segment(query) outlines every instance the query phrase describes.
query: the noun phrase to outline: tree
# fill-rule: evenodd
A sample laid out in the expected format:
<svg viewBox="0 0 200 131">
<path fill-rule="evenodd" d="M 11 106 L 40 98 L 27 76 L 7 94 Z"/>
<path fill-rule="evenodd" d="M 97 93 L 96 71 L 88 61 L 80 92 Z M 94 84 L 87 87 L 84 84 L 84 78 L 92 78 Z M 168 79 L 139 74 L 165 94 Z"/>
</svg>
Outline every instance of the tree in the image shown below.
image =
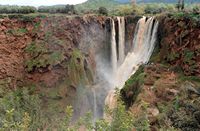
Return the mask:
<svg viewBox="0 0 200 131">
<path fill-rule="evenodd" d="M 184 10 L 184 0 L 178 0 L 178 2 L 176 6 L 176 7 L 178 10 L 179 11 L 181 10 L 179 9 Z"/>
<path fill-rule="evenodd" d="M 181 10 L 184 10 L 185 5 L 184 4 L 184 0 L 181 0 Z"/>
<path fill-rule="evenodd" d="M 101 14 L 104 15 L 108 15 L 108 10 L 104 7 L 100 7 L 98 11 L 100 15 Z"/>
<path fill-rule="evenodd" d="M 74 6 L 75 5 L 69 5 L 69 4 L 65 6 L 65 10 L 64 13 L 71 14 L 75 14 L 76 12 Z"/>
</svg>

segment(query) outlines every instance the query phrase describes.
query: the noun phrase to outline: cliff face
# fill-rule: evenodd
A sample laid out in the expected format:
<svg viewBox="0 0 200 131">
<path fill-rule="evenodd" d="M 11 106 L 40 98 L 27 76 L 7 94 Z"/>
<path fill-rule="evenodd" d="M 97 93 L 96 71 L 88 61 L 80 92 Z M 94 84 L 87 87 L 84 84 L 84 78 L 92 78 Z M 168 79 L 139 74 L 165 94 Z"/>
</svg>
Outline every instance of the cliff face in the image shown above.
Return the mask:
<svg viewBox="0 0 200 131">
<path fill-rule="evenodd" d="M 1 19 L 0 26 L 0 42 L 1 46 L 0 48 L 1 56 L 0 60 L 1 64 L 0 69 L 0 76 L 1 80 L 10 78 L 8 79 L 13 83 L 9 86 L 14 89 L 21 81 L 26 80 L 36 82 L 43 82 L 46 86 L 51 86 L 55 85 L 58 80 L 67 75 L 70 75 L 68 71 L 69 67 L 65 67 L 70 63 L 66 63 L 72 59 L 72 64 L 74 62 L 79 62 L 86 65 L 84 65 L 85 69 L 89 60 L 94 61 L 89 51 L 89 46 L 85 45 L 91 43 L 94 41 L 101 41 L 102 38 L 96 39 L 92 36 L 97 32 L 103 34 L 104 30 L 103 26 L 106 18 L 102 17 L 94 18 L 95 17 L 87 18 L 82 18 L 78 17 L 72 18 L 68 18 L 63 16 L 61 17 L 36 18 L 30 21 L 25 21 L 17 19 Z M 90 43 L 82 42 L 84 38 L 85 41 L 90 41 Z M 91 65 L 91 68 L 95 68 L 95 65 Z M 87 38 L 84 36 L 87 31 Z M 79 54 L 81 58 L 77 58 Z M 77 60 L 73 60 L 74 56 Z M 87 27 L 92 27 L 90 28 L 86 30 Z M 97 30 L 92 30 L 93 27 Z M 77 50 L 80 48 L 82 50 Z"/>
<path fill-rule="evenodd" d="M 96 56 L 104 56 L 109 63 L 110 59 L 110 37 L 111 33 L 110 18 L 101 16 L 68 17 L 64 16 L 54 16 L 30 18 L 28 15 L 21 18 L 8 18 L 0 19 L 0 98 L 4 95 L 8 89 L 14 89 L 22 87 L 34 87 L 36 92 L 40 94 L 42 98 L 45 108 L 53 108 L 58 105 L 60 110 L 65 109 L 66 105 L 71 104 L 75 98 L 78 87 L 86 88 L 79 85 L 91 85 L 95 83 L 96 71 Z M 137 77 L 138 82 L 134 80 L 135 84 L 131 85 L 123 91 L 124 100 L 131 106 L 137 99 L 137 103 L 132 106 L 132 111 L 137 113 L 145 105 L 141 105 L 142 101 L 149 103 L 151 105 L 148 111 L 152 123 L 157 126 L 157 119 L 152 115 L 160 113 L 162 108 L 176 100 L 176 95 L 186 88 L 180 88 L 182 81 L 179 81 L 180 74 L 191 76 L 199 77 L 200 71 L 200 27 L 199 22 L 186 18 L 176 18 L 169 16 L 156 17 L 159 21 L 158 38 L 158 43 L 154 54 L 150 60 L 156 65 L 145 66 L 141 77 Z M 135 29 L 137 22 L 140 17 L 130 16 L 125 17 L 126 25 L 126 54 L 131 48 Z M 197 98 L 192 96 L 192 100 L 184 102 L 185 98 L 180 93 L 181 109 L 184 113 L 187 104 L 198 105 L 191 102 Z M 174 125 L 180 116 L 176 111 L 172 110 L 176 118 L 171 118 Z M 197 120 L 190 114 L 189 116 L 194 120 Z M 142 90 L 138 87 L 144 85 Z M 118 31 L 118 27 L 116 23 L 116 31 Z M 184 118 L 188 116 L 186 114 Z"/>
<path fill-rule="evenodd" d="M 160 58 L 159 60 L 167 63 L 173 66 L 174 70 L 182 72 L 186 75 L 191 76 L 191 75 L 195 76 L 199 76 L 200 74 L 200 50 L 199 52 L 200 46 L 200 24 L 198 20 L 194 20 L 190 18 L 185 17 L 181 18 L 175 18 L 168 16 L 170 17 L 160 17 L 160 23 L 158 31 L 159 36 L 160 50 Z"/>
<path fill-rule="evenodd" d="M 96 65 L 94 56 L 103 50 L 107 44 L 106 35 L 109 31 L 106 26 L 106 22 L 108 18 L 91 16 L 85 17 L 79 17 L 53 16 L 42 18 L 38 17 L 31 19 L 26 15 L 26 19 L 22 18 L 12 19 L 5 18 L 0 20 L 0 93 L 0 97 L 4 97 L 10 89 L 20 88 L 24 87 L 34 91 L 34 93 L 39 94 L 42 101 L 42 110 L 45 110 L 45 116 L 50 119 L 54 117 L 59 118 L 61 117 L 57 111 L 53 111 L 55 107 L 59 107 L 59 109 L 63 114 L 67 105 L 73 105 L 76 98 L 77 89 L 80 85 L 90 85 L 95 81 Z M 83 89 L 87 87 L 82 86 Z"/>
<path fill-rule="evenodd" d="M 109 58 L 110 28 L 110 21 L 108 17 L 95 16 L 73 17 L 58 16 L 40 17 L 32 18 L 28 16 L 22 18 L 12 19 L 7 18 L 1 19 L 0 26 L 0 45 L 1 43 L 0 51 L 1 55 L 0 62 L 0 76 L 3 86 L 11 88 L 17 88 L 17 86 L 23 86 L 24 82 L 32 82 L 37 84 L 42 83 L 48 87 L 52 87 L 61 82 L 65 78 L 69 79 L 69 80 L 73 86 L 77 85 L 83 75 L 88 75 L 84 81 L 87 83 L 92 81 L 95 73 L 95 68 L 96 64 L 94 59 L 96 54 L 102 54 Z M 134 31 L 134 27 L 138 21 L 133 17 L 126 17 L 127 26 L 126 28 L 128 35 L 126 39 L 127 47 L 131 47 Z M 80 64 L 80 68 L 76 66 Z"/>
<path fill-rule="evenodd" d="M 38 94 L 42 102 L 41 110 L 44 110 L 44 116 L 51 120 L 53 118 L 59 118 L 64 116 L 64 111 L 67 105 L 72 105 L 76 107 L 79 104 L 77 109 L 75 109 L 75 118 L 81 115 L 80 113 L 85 111 L 81 106 L 84 104 L 85 108 L 89 108 L 88 103 L 80 100 L 85 99 L 91 99 L 92 92 L 91 87 L 96 81 L 96 71 L 97 61 L 96 57 L 103 57 L 110 64 L 110 42 L 111 28 L 110 26 L 111 18 L 100 16 L 85 16 L 81 17 L 51 16 L 46 17 L 42 16 L 35 17 L 27 16 L 18 16 L 16 17 L 0 19 L 0 93 L 0 97 L 4 97 L 10 90 L 14 90 L 18 88 L 26 88 L 31 90 L 31 94 Z M 129 34 L 126 39 L 126 43 L 127 49 L 132 46 L 133 34 L 138 18 L 133 16 L 125 17 L 127 34 Z M 55 108 L 59 107 L 59 111 L 55 110 Z M 84 93 L 85 88 L 90 94 L 88 95 L 86 90 Z M 118 19 L 114 18 L 116 22 L 116 24 Z M 118 28 L 117 23 L 115 28 Z M 79 107 L 82 108 L 80 111 Z"/>
<path fill-rule="evenodd" d="M 190 18 L 185 17 L 177 18 L 173 16 L 160 16 L 156 18 L 159 22 L 158 35 L 158 41 L 154 53 L 151 58 L 150 62 L 151 64 L 144 65 L 144 70 L 142 66 L 127 82 L 127 83 L 121 91 L 121 95 L 127 106 L 135 115 L 135 119 L 140 121 L 143 120 L 148 120 L 150 125 L 151 130 L 158 130 L 162 129 L 167 130 L 171 130 L 175 129 L 180 130 L 199 130 L 199 99 L 200 89 L 199 87 L 200 83 L 199 74 L 200 68 L 199 64 L 200 60 L 199 58 L 200 40 L 200 29 L 199 20 L 195 20 Z"/>
</svg>

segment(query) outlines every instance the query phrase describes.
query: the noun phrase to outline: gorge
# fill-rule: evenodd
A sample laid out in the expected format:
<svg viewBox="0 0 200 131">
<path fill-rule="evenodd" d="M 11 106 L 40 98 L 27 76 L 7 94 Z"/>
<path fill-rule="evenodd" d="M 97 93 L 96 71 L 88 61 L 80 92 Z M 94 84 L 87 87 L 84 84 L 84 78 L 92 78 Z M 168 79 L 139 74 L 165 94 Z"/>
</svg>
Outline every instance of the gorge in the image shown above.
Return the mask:
<svg viewBox="0 0 200 131">
<path fill-rule="evenodd" d="M 23 109 L 29 113 L 34 122 L 37 121 L 37 124 L 30 126 L 44 129 L 48 127 L 52 129 L 56 129 L 62 121 L 65 114 L 66 107 L 70 105 L 73 107 L 72 123 L 76 123 L 79 118 L 84 116 L 89 110 L 92 114 L 92 122 L 94 123 L 103 118 L 105 105 L 114 109 L 117 105 L 115 96 L 115 88 L 118 88 L 121 97 L 127 110 L 135 113 L 134 120 L 141 120 L 136 117 L 146 115 L 150 124 L 151 129 L 165 128 L 163 123 L 170 120 L 171 126 L 185 130 L 190 129 L 198 130 L 199 126 L 198 121 L 198 106 L 199 98 L 198 94 L 199 60 L 199 47 L 200 33 L 198 21 L 183 17 L 177 18 L 169 14 L 164 15 L 149 17 L 135 15 L 125 16 L 113 16 L 115 17 L 90 15 L 78 16 L 37 16 L 33 18 L 29 16 L 23 16 L 0 18 L 0 98 L 0 110 L 10 110 L 14 107 L 16 111 L 19 110 L 17 104 L 25 103 L 29 105 Z M 18 89 L 22 90 L 27 89 L 28 95 L 32 96 L 36 95 L 40 102 L 19 93 Z M 191 87 L 196 93 L 189 98 L 185 96 L 185 88 Z M 163 119 L 161 115 L 165 111 L 164 107 L 171 109 L 166 113 Z M 11 90 L 17 91 L 13 98 L 9 96 Z M 14 100 L 19 98 L 27 101 L 23 102 L 15 102 Z M 184 120 L 177 111 L 184 111 Z M 189 109 L 193 109 L 192 113 L 187 114 Z M 9 106 L 3 105 L 6 100 Z M 188 125 L 185 122 L 187 117 L 191 119 L 187 121 Z M 6 111 L 0 115 L 2 119 Z M 35 117 L 36 114 L 40 114 L 39 118 Z M 195 78 L 195 82 L 189 81 Z M 41 105 L 35 109 L 35 105 Z"/>
</svg>

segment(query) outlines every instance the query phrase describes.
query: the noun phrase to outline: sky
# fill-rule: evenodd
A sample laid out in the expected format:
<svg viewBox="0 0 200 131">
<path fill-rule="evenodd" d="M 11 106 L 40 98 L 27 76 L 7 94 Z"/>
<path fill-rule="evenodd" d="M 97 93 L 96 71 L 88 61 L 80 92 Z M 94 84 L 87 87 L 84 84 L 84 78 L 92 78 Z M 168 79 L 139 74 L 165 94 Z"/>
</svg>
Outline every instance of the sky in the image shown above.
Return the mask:
<svg viewBox="0 0 200 131">
<path fill-rule="evenodd" d="M 36 6 L 46 5 L 50 5 L 65 4 L 78 4 L 86 1 L 88 0 L 0 0 L 0 5 L 29 5 L 34 6 L 38 7 Z"/>
</svg>

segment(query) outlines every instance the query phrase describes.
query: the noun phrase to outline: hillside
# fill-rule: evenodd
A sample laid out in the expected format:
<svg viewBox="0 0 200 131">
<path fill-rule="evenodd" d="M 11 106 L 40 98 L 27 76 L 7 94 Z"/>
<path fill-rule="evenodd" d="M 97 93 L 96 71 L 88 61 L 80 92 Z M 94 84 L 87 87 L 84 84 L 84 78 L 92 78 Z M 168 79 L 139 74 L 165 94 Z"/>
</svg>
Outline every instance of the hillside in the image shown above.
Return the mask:
<svg viewBox="0 0 200 131">
<path fill-rule="evenodd" d="M 171 3 L 175 3 L 178 1 L 176 0 L 137 0 L 138 3 L 149 3 L 153 2 L 160 3 L 158 2 Z M 185 0 L 186 3 L 199 3 L 200 1 L 200 0 Z M 115 0 L 121 3 L 126 3 L 130 2 L 130 0 Z"/>
<path fill-rule="evenodd" d="M 85 2 L 84 3 L 75 5 L 75 6 L 78 11 L 82 11 L 84 10 L 86 11 L 99 9 L 97 8 L 101 7 L 105 7 L 109 10 L 111 10 L 115 8 L 117 6 L 121 4 L 126 4 L 130 2 L 130 0 L 89 0 Z M 137 3 L 177 3 L 177 0 L 137 0 Z M 185 0 L 185 3 L 200 3 L 200 0 Z"/>
<path fill-rule="evenodd" d="M 119 2 L 112 0 L 89 0 L 81 4 L 76 5 L 76 8 L 78 11 L 83 10 L 92 10 L 90 9 L 94 10 L 98 8 L 99 7 L 105 7 L 110 10 L 112 9 L 117 5 L 119 5 Z"/>
</svg>

